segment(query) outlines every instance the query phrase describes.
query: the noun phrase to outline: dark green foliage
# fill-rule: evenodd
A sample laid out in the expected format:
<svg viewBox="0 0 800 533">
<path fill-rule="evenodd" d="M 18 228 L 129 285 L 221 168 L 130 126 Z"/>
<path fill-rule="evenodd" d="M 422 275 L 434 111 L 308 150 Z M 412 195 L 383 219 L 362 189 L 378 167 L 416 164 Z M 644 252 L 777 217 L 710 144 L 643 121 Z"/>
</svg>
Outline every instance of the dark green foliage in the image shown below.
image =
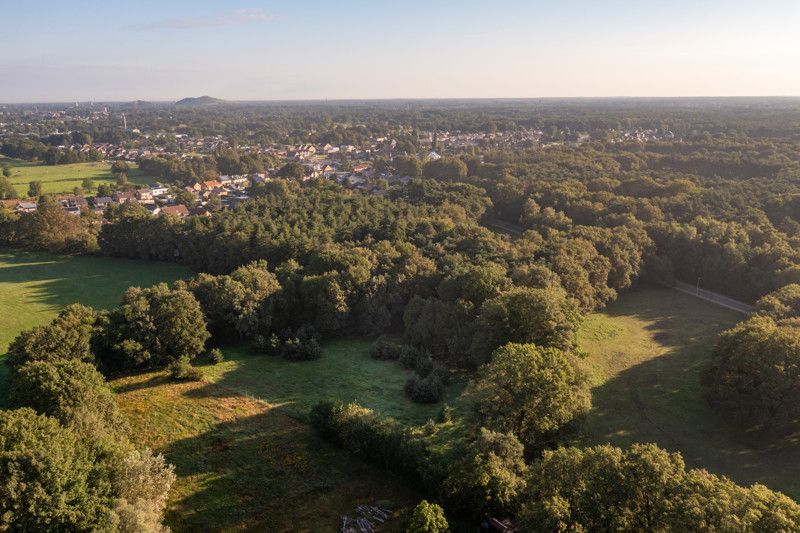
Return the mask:
<svg viewBox="0 0 800 533">
<path fill-rule="evenodd" d="M 478 330 L 471 347 L 472 354 L 477 362 L 486 362 L 493 350 L 509 342 L 518 343 L 532 343 L 542 346 L 553 347 L 563 350 L 569 350 L 575 347 L 575 333 L 581 319 L 576 303 L 560 288 L 539 289 L 535 288 L 515 288 L 487 302 L 482 306 L 477 321 Z"/>
<path fill-rule="evenodd" d="M 589 409 L 591 400 L 587 379 L 574 366 L 566 353 L 555 348 L 545 348 L 530 344 L 509 344 L 497 349 L 493 354 L 491 361 L 481 369 L 470 393 L 477 414 L 486 426 L 496 431 L 513 433 L 527 446 L 540 446 L 542 442 Z"/>
<path fill-rule="evenodd" d="M 711 364 L 702 377 L 705 394 L 712 404 L 728 417 L 747 427 L 756 426 L 762 429 L 783 430 L 787 426 L 794 427 L 800 417 L 800 325 L 795 318 L 777 322 L 768 316 L 759 316 L 750 319 L 721 334 L 712 356 Z"/>
<path fill-rule="evenodd" d="M 479 519 L 488 516 L 510 516 L 516 513 L 519 501 L 526 484 L 526 475 L 527 469 L 523 456 L 523 445 L 513 435 L 495 432 L 480 428 L 476 439 L 467 450 L 465 456 L 454 464 L 443 484 L 443 493 L 450 507 L 459 513 Z"/>
<path fill-rule="evenodd" d="M 439 401 L 444 391 L 445 386 L 437 372 L 430 372 L 424 377 L 415 372 L 407 381 L 404 389 L 406 394 L 414 401 L 418 403 L 435 403 Z"/>
<path fill-rule="evenodd" d="M 756 303 L 756 314 L 768 316 L 776 320 L 800 317 L 800 284 L 795 283 L 787 285 L 760 298 Z"/>
<path fill-rule="evenodd" d="M 63 424 L 73 427 L 84 435 L 90 434 L 99 435 L 103 433 L 120 434 L 124 433 L 126 425 L 122 419 L 112 395 L 102 375 L 90 364 L 75 360 L 31 361 L 17 368 L 13 377 L 10 398 L 13 405 L 19 407 L 29 407 L 41 414 L 53 417 Z"/>
<path fill-rule="evenodd" d="M 94 356 L 92 352 L 92 339 L 99 331 L 98 315 L 93 309 L 79 304 L 74 304 L 67 307 L 48 325 L 35 327 L 20 334 L 9 346 L 7 361 L 12 366 L 19 366 L 29 361 L 46 361 L 67 360 L 94 361 Z"/>
<path fill-rule="evenodd" d="M 680 454 L 670 454 L 651 444 L 636 444 L 628 452 L 608 445 L 585 449 L 567 448 L 545 452 L 543 459 L 531 464 L 526 497 L 519 518 L 520 530 L 533 532 L 568 531 L 792 531 L 800 529 L 800 507 L 789 498 L 759 485 L 746 488 L 738 486 L 726 478 L 720 478 L 702 470 L 686 470 Z"/>
<path fill-rule="evenodd" d="M 172 379 L 178 381 L 200 381 L 202 378 L 202 373 L 196 368 L 192 366 L 191 361 L 188 357 L 182 356 L 171 362 L 167 367 L 168 370 Z"/>
<path fill-rule="evenodd" d="M 401 352 L 403 348 L 402 345 L 396 343 L 381 335 L 371 346 L 369 352 L 369 356 L 374 359 L 383 360 L 397 360 L 400 356 Z"/>
<path fill-rule="evenodd" d="M 106 349 L 101 360 L 105 366 L 112 369 L 159 365 L 164 365 L 182 358 L 192 359 L 203 351 L 206 340 L 210 337 L 200 305 L 191 292 L 178 288 L 172 289 L 163 283 L 147 289 L 131 288 L 124 293 L 120 306 L 111 312 L 104 342 Z"/>
<path fill-rule="evenodd" d="M 0 528 L 7 531 L 87 531 L 102 527 L 107 522 L 114 495 L 103 463 L 95 450 L 84 444 L 84 437 L 71 429 L 60 426 L 55 419 L 36 414 L 32 409 L 25 408 L 14 410 L 0 410 L 0 522 Z"/>
</svg>

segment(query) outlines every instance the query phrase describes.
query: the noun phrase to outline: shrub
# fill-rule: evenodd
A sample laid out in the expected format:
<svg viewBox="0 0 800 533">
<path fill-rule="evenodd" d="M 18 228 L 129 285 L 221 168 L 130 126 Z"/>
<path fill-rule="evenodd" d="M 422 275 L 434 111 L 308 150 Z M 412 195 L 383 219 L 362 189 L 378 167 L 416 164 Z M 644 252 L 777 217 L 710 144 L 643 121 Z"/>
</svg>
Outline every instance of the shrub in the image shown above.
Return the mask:
<svg viewBox="0 0 800 533">
<path fill-rule="evenodd" d="M 282 352 L 282 344 L 278 335 L 274 333 L 268 336 L 262 335 L 258 335 L 255 340 L 255 348 L 258 353 L 269 355 L 280 355 Z"/>
<path fill-rule="evenodd" d="M 449 526 L 445 516 L 444 511 L 439 505 L 422 500 L 414 509 L 405 533 L 445 533 L 449 532 Z"/>
<path fill-rule="evenodd" d="M 374 359 L 381 360 L 398 360 L 402 350 L 402 346 L 389 340 L 385 337 L 381 335 L 370 347 L 369 352 L 369 356 Z"/>
<path fill-rule="evenodd" d="M 168 365 L 168 370 L 172 379 L 179 381 L 198 381 L 202 379 L 202 374 L 197 368 L 193 367 L 189 358 L 184 356 L 177 359 Z"/>
<path fill-rule="evenodd" d="M 316 338 L 312 338 L 304 340 L 298 337 L 289 340 L 285 343 L 284 350 L 284 356 L 287 360 L 296 361 L 302 361 L 318 359 L 321 355 L 321 347 Z"/>
<path fill-rule="evenodd" d="M 218 364 L 224 361 L 224 354 L 219 348 L 215 348 L 209 351 L 209 358 L 212 364 Z"/>
<path fill-rule="evenodd" d="M 439 377 L 437 373 L 429 373 L 426 377 L 422 377 L 418 374 L 415 374 L 407 380 L 404 389 L 406 393 L 414 402 L 421 403 L 435 403 L 439 401 L 445 389 L 444 385 Z"/>
</svg>

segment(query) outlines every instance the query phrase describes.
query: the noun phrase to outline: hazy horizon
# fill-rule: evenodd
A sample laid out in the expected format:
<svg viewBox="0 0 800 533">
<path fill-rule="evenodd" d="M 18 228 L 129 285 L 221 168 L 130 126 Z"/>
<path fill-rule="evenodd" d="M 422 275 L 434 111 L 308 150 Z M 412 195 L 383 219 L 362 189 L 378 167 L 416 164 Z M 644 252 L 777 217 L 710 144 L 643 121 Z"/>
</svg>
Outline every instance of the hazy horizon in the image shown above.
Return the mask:
<svg viewBox="0 0 800 533">
<path fill-rule="evenodd" d="M 1 66 L 4 82 L 0 87 L 0 103 L 175 101 L 185 97 L 206 95 L 233 101 L 598 98 L 788 97 L 800 95 L 800 32 L 796 31 L 800 2 L 769 0 L 756 5 L 741 1 L 653 2 L 647 5 L 627 0 L 576 1 L 565 5 L 511 0 L 433 1 L 383 5 L 353 0 L 330 4 L 319 1 L 199 1 L 112 3 L 83 0 L 66 4 L 49 0 L 5 8 L 6 27 L 0 35 Z"/>
</svg>

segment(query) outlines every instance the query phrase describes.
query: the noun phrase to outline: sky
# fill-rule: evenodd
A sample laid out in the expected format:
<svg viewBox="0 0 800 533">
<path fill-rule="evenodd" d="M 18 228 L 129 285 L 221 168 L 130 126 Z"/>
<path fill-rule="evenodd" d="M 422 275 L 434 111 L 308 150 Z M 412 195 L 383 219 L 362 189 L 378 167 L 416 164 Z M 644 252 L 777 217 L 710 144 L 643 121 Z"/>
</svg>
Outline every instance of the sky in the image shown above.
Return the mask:
<svg viewBox="0 0 800 533">
<path fill-rule="evenodd" d="M 623 96 L 800 96 L 800 0 L 634 0 L 425 0 L 250 1 L 178 0 L 95 1 L 81 0 L 0 0 L 0 102 L 130 101 L 136 99 L 162 101 L 205 95 L 234 100 L 294 100 L 317 99 L 593 97 Z"/>
</svg>

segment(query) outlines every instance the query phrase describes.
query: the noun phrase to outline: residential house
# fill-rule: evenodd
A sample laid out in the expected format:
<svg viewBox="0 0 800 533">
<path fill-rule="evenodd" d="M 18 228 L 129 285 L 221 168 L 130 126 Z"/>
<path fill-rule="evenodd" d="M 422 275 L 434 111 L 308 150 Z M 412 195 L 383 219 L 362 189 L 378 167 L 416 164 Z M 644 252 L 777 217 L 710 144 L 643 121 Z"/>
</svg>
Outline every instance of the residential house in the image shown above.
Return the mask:
<svg viewBox="0 0 800 533">
<path fill-rule="evenodd" d="M 114 199 L 119 203 L 136 202 L 136 193 L 133 191 L 116 191 L 114 197 Z"/>
<path fill-rule="evenodd" d="M 37 210 L 37 202 L 28 202 L 24 201 L 22 202 L 18 202 L 15 208 L 15 212 L 20 213 L 31 213 Z"/>
<path fill-rule="evenodd" d="M 172 216 L 176 216 L 180 218 L 183 218 L 189 215 L 189 211 L 186 206 L 182 204 L 177 204 L 179 205 L 166 206 L 162 208 L 160 212 L 165 215 Z"/>
</svg>

